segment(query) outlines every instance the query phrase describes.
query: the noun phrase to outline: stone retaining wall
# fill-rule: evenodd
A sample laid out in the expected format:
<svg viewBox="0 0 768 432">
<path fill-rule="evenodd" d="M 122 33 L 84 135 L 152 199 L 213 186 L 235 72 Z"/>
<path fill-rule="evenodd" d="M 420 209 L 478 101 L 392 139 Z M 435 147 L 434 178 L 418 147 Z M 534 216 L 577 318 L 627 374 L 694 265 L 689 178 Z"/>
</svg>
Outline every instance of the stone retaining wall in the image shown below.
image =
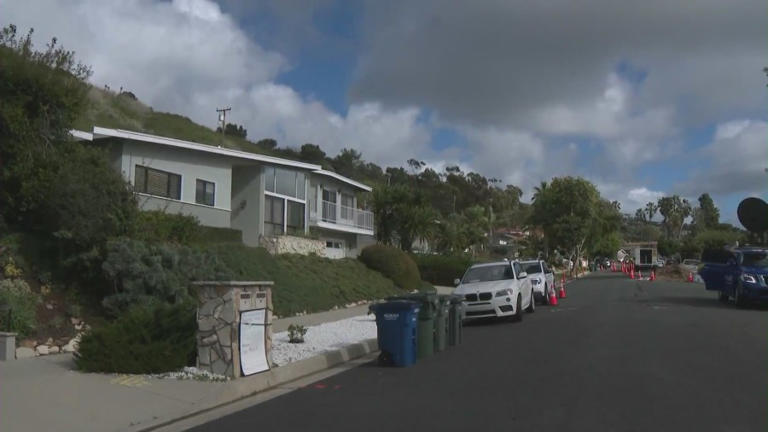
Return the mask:
<svg viewBox="0 0 768 432">
<path fill-rule="evenodd" d="M 232 378 L 241 376 L 239 348 L 240 311 L 264 307 L 266 311 L 265 343 L 268 364 L 272 367 L 271 354 L 271 329 L 272 311 L 271 282 L 233 282 L 212 281 L 194 283 L 198 291 L 198 310 L 197 314 L 198 330 L 197 338 L 198 368 Z M 250 299 L 257 299 L 264 304 L 250 303 Z"/>
<path fill-rule="evenodd" d="M 284 254 L 297 254 L 306 255 L 315 254 L 319 256 L 325 256 L 325 242 L 321 240 L 287 235 L 279 236 L 262 236 L 260 240 L 260 245 L 265 248 L 273 255 Z"/>
</svg>

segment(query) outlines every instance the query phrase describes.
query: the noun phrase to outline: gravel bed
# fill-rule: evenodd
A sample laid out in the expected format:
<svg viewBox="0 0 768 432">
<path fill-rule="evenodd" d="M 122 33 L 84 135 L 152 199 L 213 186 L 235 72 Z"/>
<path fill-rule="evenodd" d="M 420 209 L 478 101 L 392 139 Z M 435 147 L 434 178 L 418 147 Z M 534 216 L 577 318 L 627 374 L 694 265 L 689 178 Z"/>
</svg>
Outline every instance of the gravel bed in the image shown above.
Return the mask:
<svg viewBox="0 0 768 432">
<path fill-rule="evenodd" d="M 273 334 L 272 358 L 275 364 L 282 365 L 306 359 L 320 354 L 324 352 L 336 350 L 351 344 L 357 343 L 369 339 L 376 338 L 377 329 L 374 315 L 364 315 L 309 327 L 304 338 L 306 342 L 297 344 L 290 343 L 287 331 Z"/>
</svg>

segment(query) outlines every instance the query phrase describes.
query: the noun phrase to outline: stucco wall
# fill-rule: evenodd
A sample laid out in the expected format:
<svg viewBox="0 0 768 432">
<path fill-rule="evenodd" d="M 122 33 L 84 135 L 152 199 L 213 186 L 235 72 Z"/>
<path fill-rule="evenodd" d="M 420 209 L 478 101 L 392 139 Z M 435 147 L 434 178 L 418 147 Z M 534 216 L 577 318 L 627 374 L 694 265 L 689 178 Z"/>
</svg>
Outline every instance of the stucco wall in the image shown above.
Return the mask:
<svg viewBox="0 0 768 432">
<path fill-rule="evenodd" d="M 135 166 L 140 165 L 181 175 L 181 202 L 195 204 L 196 179 L 206 180 L 215 184 L 215 197 L 214 208 L 230 211 L 231 207 L 231 179 L 232 161 L 225 157 L 213 154 L 166 147 L 155 144 L 124 140 L 122 140 L 122 155 L 121 172 L 133 185 L 135 177 Z"/>
<path fill-rule="evenodd" d="M 230 228 L 230 212 L 227 210 L 196 204 L 189 203 L 143 194 L 136 194 L 139 209 L 147 211 L 158 210 L 170 213 L 174 213 L 195 216 L 199 221 L 201 225 L 222 228 Z"/>
</svg>

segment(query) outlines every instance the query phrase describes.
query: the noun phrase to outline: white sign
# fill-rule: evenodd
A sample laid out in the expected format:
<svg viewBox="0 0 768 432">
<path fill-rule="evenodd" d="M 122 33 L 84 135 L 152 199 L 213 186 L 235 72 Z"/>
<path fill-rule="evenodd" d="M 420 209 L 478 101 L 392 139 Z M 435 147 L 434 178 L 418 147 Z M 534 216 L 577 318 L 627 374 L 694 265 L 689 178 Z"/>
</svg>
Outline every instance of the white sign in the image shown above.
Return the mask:
<svg viewBox="0 0 768 432">
<path fill-rule="evenodd" d="M 265 341 L 265 333 L 266 309 L 258 309 L 242 312 L 240 316 L 240 362 L 243 375 L 246 376 L 269 370 L 269 366 L 267 359 Z"/>
</svg>

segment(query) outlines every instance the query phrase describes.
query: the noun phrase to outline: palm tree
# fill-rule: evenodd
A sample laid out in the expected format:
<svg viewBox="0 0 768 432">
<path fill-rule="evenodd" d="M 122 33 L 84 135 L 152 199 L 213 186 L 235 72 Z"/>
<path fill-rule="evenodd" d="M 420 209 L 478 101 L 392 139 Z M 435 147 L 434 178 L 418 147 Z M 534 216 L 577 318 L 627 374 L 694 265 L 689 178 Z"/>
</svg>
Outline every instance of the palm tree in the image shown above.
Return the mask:
<svg viewBox="0 0 768 432">
<path fill-rule="evenodd" d="M 543 195 L 546 190 L 547 190 L 548 184 L 546 181 L 541 181 L 540 185 L 535 187 L 534 188 L 534 192 L 532 197 L 532 201 L 535 202 L 539 197 Z"/>
<path fill-rule="evenodd" d="M 656 213 L 658 211 L 659 207 L 656 203 L 652 202 L 648 202 L 646 205 L 645 210 L 647 212 L 648 216 L 647 221 L 651 221 L 653 217 Z"/>
</svg>

